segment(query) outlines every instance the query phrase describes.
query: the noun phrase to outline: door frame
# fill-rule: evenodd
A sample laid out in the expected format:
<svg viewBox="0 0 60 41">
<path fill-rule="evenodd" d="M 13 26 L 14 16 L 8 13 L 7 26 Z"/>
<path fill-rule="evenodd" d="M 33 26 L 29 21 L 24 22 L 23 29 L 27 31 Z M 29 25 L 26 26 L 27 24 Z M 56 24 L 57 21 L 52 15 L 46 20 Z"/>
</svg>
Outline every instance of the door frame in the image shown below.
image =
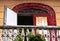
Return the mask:
<svg viewBox="0 0 60 41">
<path fill-rule="evenodd" d="M 36 8 L 40 9 L 40 8 L 47 11 L 48 13 L 47 17 L 48 15 L 47 19 L 48 18 L 47 22 L 48 20 L 48 26 L 56 26 L 56 15 L 54 10 L 51 6 L 41 3 L 21 3 L 23 4 L 19 4 L 15 6 L 14 6 L 12 10 L 16 12 L 17 12 L 18 15 L 18 11 L 21 10 L 29 8 Z M 41 14 L 43 15 L 40 14 L 41 17 L 42 15 L 45 16 L 47 14 Z M 34 20 L 34 24 L 33 22 L 34 26 L 36 22 L 35 23 L 35 19 Z M 55 36 L 57 32 L 56 33 L 56 29 L 54 32 L 55 32 Z M 51 39 L 50 37 L 50 41 L 52 41 L 52 37 Z M 57 37 L 56 40 L 54 41 L 57 41 Z M 34 16 L 33 19 L 35 16 L 34 14 Z M 51 35 L 49 36 L 51 37 Z M 39 15 L 39 14 L 38 13 L 38 15 Z M 51 22 L 51 20 L 52 20 L 52 21 Z M 51 34 L 51 33 L 50 32 L 50 34 Z"/>
<path fill-rule="evenodd" d="M 43 17 L 47 17 L 47 22 L 48 26 L 50 22 L 49 21 L 49 14 L 34 14 L 33 17 L 33 25 L 36 25 L 36 17 L 40 17 L 38 16 Z M 51 32 L 51 30 L 49 30 L 50 36 L 50 41 L 52 41 Z M 36 29 L 35 27 L 34 32 L 36 35 Z"/>
<path fill-rule="evenodd" d="M 33 25 L 36 25 L 36 17 L 47 17 L 47 24 L 49 21 L 49 15 L 47 14 L 42 15 L 44 14 L 34 14 L 33 17 Z"/>
<path fill-rule="evenodd" d="M 51 21 L 52 23 L 53 21 L 50 20 L 52 20 L 54 19 L 50 16 L 49 15 L 51 14 L 34 14 L 33 17 L 33 25 L 36 25 L 36 17 L 40 17 L 38 16 L 43 17 L 47 17 L 47 23 L 49 27 L 50 22 Z M 50 41 L 52 41 L 52 36 L 51 38 L 52 34 L 52 32 L 53 31 L 49 30 L 50 36 Z M 55 37 L 57 33 L 56 29 L 55 31 L 54 29 Z M 36 29 L 34 29 L 34 33 L 36 34 Z M 57 36 L 55 39 L 55 41 L 59 41 L 57 39 Z M 52 19 L 50 19 L 50 18 L 51 18 Z M 52 24 L 52 26 L 53 26 L 53 25 Z"/>
<path fill-rule="evenodd" d="M 56 15 L 54 10 L 51 6 L 41 3 L 21 3 L 23 4 L 19 4 L 15 6 L 14 6 L 12 10 L 16 12 L 16 13 L 20 15 L 21 14 L 17 12 L 20 10 L 31 8 L 36 8 L 40 9 L 40 8 L 47 11 L 48 13 L 48 15 L 50 19 L 48 21 L 48 25 L 51 26 L 56 26 Z M 46 14 L 43 14 L 44 17 Z M 29 12 L 29 14 L 30 14 L 30 13 Z M 32 12 L 32 14 L 33 14 L 33 13 Z M 40 13 L 40 15 L 41 15 L 41 14 Z M 51 20 L 52 20 L 52 21 L 51 22 Z"/>
<path fill-rule="evenodd" d="M 49 14 L 34 14 L 33 17 L 33 25 L 37 26 L 36 25 L 36 17 L 47 17 L 47 22 L 49 25 Z M 36 34 L 36 29 L 34 29 L 34 33 Z M 52 32 L 50 31 L 49 31 L 50 33 Z"/>
</svg>

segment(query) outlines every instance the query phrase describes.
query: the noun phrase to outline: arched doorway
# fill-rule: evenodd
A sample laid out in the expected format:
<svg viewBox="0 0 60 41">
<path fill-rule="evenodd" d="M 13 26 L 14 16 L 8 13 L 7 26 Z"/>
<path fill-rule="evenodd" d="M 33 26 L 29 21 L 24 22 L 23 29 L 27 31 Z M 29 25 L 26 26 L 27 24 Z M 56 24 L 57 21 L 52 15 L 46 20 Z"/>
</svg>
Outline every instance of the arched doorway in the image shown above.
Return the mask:
<svg viewBox="0 0 60 41">
<path fill-rule="evenodd" d="M 45 14 L 43 12 L 42 15 L 42 16 L 46 15 L 47 14 L 49 16 L 48 21 L 48 25 L 49 25 L 53 26 L 51 25 L 55 26 L 56 24 L 56 20 L 55 11 L 53 10 L 54 9 L 49 6 L 41 3 L 22 3 L 24 4 L 20 4 L 14 7 L 13 9 L 16 13 L 17 11 L 17 14 L 26 15 L 26 14 L 30 15 L 33 14 L 31 15 L 38 14 L 38 11 L 37 13 L 32 12 L 34 11 L 31 12 L 27 11 L 35 8 L 36 11 L 41 9 L 41 12 L 43 10 L 44 12 L 45 10 Z M 26 11 L 24 12 L 21 10 L 25 10 L 26 8 Z M 41 13 L 40 11 L 39 14 L 41 14 Z M 19 13 L 20 12 L 22 13 Z M 49 20 L 49 18 L 50 18 L 50 19 Z M 52 21 L 51 22 L 51 20 L 52 20 Z"/>
<path fill-rule="evenodd" d="M 38 16 L 47 17 L 47 20 L 48 26 L 56 26 L 56 18 L 55 11 L 53 10 L 54 9 L 49 6 L 41 3 L 24 3 L 22 4 L 16 5 L 13 9 L 16 13 L 17 11 L 18 16 L 19 14 L 21 18 L 22 15 L 23 17 L 26 16 L 28 17 L 29 15 L 31 19 L 33 19 L 33 25 L 36 25 L 36 17 Z M 51 34 L 52 36 L 51 30 L 49 30 L 50 34 L 50 41 L 52 41 L 52 39 Z M 55 38 L 55 41 L 57 41 L 57 38 Z M 56 36 L 56 30 L 54 31 L 55 33 Z M 33 18 L 31 18 L 31 17 L 32 17 Z M 51 20 L 52 20 L 52 21 L 51 22 Z M 25 22 L 26 22 L 26 21 L 25 20 Z M 30 20 L 30 22 L 31 22 L 31 21 Z"/>
</svg>

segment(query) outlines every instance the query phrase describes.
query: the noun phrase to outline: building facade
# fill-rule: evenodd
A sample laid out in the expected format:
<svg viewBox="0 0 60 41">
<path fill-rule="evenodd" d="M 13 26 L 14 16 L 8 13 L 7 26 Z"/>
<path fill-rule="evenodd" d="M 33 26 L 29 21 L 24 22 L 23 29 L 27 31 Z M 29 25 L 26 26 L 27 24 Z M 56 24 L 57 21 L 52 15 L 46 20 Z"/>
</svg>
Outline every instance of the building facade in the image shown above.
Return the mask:
<svg viewBox="0 0 60 41">
<path fill-rule="evenodd" d="M 19 0 L 14 0 L 14 1 L 11 0 L 11 1 L 8 1 L 8 0 L 5 1 L 6 0 L 0 1 L 0 25 L 4 25 L 4 19 L 5 17 L 4 17 L 4 6 L 6 6 L 8 7 L 17 13 L 17 16 L 18 16 L 18 22 L 17 23 L 18 25 L 37 25 L 37 26 L 60 26 L 60 14 L 59 13 L 60 13 L 60 5 L 59 4 L 60 4 L 60 1 L 55 1 L 55 0 L 21 0 L 19 1 Z M 57 36 L 57 31 L 55 30 L 55 31 L 49 31 L 50 34 L 50 41 L 52 41 L 51 35 L 54 34 L 55 36 Z M 57 37 L 54 39 L 54 41 L 60 41 L 57 39 Z M 3 30 L 0 29 L 0 33 L 2 33 Z M 23 20 L 26 20 L 23 22 Z M 2 41 L 2 38 L 1 38 L 1 41 Z M 59 30 L 58 32 L 60 32 Z M 27 18 L 27 17 L 29 17 Z M 21 18 L 23 18 L 21 19 Z M 23 17 L 22 17 L 23 16 Z M 29 19 L 28 18 L 29 18 Z M 27 20 L 28 20 L 28 21 Z M 21 21 L 21 22 L 20 22 Z M 53 32 L 53 33 L 52 33 Z M 40 33 L 41 34 L 41 33 Z M 46 33 L 45 33 L 46 34 Z"/>
</svg>

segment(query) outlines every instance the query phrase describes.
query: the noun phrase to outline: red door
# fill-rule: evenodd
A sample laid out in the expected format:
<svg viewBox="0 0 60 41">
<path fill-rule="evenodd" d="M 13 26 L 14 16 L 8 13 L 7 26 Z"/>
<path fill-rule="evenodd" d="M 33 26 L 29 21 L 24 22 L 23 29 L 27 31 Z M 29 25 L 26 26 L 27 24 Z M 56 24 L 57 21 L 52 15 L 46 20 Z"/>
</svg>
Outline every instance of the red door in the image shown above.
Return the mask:
<svg viewBox="0 0 60 41">
<path fill-rule="evenodd" d="M 35 14 L 35 15 L 33 15 L 33 24 L 37 26 L 49 26 L 50 23 L 49 20 L 50 20 L 49 18 L 50 18 L 49 14 Z M 53 41 L 53 38 L 51 37 L 52 36 L 52 32 L 55 33 L 54 35 L 56 35 L 55 30 L 54 31 L 49 30 L 49 36 L 50 36 L 49 41 Z M 37 30 L 36 29 L 34 31 L 35 32 L 35 35 L 37 33 Z M 54 41 L 56 41 L 57 40 L 57 38 L 54 38 Z M 42 22 L 36 22 L 41 20 Z M 42 19 L 38 19 L 38 18 L 42 18 Z M 45 23 L 43 23 L 43 21 L 45 21 Z M 44 19 L 46 19 L 44 20 Z M 40 23 L 38 24 L 38 23 Z M 43 19 L 43 20 L 42 19 Z M 42 24 L 42 25 L 41 24 Z M 45 24 L 46 24 L 46 25 Z M 41 32 L 40 32 L 41 33 Z M 47 41 L 48 41 L 48 40 Z"/>
</svg>

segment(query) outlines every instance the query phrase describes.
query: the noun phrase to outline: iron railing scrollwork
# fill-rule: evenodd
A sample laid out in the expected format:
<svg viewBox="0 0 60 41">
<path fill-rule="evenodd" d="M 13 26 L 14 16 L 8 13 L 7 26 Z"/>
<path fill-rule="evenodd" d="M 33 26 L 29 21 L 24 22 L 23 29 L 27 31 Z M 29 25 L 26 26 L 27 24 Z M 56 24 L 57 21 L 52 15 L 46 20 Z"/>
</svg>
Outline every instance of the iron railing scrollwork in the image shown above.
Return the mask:
<svg viewBox="0 0 60 41">
<path fill-rule="evenodd" d="M 31 31 L 34 35 L 35 34 L 34 31 L 35 27 L 37 32 L 38 33 L 42 35 L 44 35 L 45 39 L 49 41 L 50 37 L 49 29 L 50 30 L 52 31 L 52 37 L 51 35 L 52 39 L 55 39 L 55 37 L 59 38 L 57 39 L 60 40 L 60 26 L 38 26 L 26 25 L 20 25 L 14 26 L 10 26 L 2 25 L 4 26 L 0 26 L 0 28 L 2 31 L 0 34 L 0 39 L 3 39 L 0 41 L 13 41 L 16 37 L 18 34 L 19 31 L 21 34 L 21 38 L 22 36 L 23 41 L 25 41 L 26 38 L 26 41 L 28 41 L 29 38 L 28 35 Z M 57 32 L 57 36 L 55 36 L 54 32 L 55 28 Z"/>
</svg>

